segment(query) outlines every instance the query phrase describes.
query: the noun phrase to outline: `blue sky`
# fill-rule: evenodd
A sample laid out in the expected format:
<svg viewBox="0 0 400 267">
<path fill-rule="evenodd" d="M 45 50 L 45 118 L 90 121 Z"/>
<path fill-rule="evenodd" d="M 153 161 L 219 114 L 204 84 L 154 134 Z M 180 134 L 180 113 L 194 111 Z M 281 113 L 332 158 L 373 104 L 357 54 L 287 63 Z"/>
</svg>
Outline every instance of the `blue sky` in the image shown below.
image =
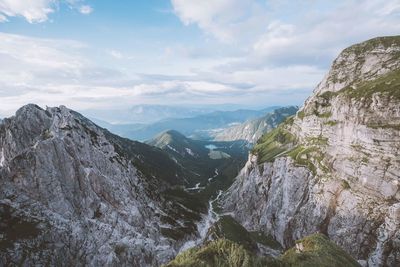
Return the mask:
<svg viewBox="0 0 400 267">
<path fill-rule="evenodd" d="M 36 103 L 43 106 L 65 105 L 76 110 L 126 108 L 138 104 L 185 105 L 225 104 L 230 103 L 242 106 L 257 107 L 272 105 L 300 105 L 326 73 L 333 59 L 344 48 L 354 43 L 378 36 L 400 34 L 400 0 L 339 1 L 239 0 L 130 0 L 111 1 L 107 0 L 0 0 L 0 117 L 8 116 L 25 103 Z"/>
</svg>

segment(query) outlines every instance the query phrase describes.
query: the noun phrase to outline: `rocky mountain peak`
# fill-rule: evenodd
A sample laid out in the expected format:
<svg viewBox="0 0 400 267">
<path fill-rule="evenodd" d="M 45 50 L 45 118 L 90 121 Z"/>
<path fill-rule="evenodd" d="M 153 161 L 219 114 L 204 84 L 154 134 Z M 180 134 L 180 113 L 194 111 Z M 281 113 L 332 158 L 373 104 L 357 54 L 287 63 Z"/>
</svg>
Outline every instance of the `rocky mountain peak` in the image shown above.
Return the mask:
<svg viewBox="0 0 400 267">
<path fill-rule="evenodd" d="M 335 92 L 347 86 L 366 80 L 372 80 L 379 76 L 399 68 L 400 64 L 400 36 L 389 36 L 387 37 L 378 37 L 349 47 L 343 50 L 333 63 L 331 69 L 322 81 L 316 88 L 314 93 L 322 93 L 327 91 L 331 91 Z"/>
<path fill-rule="evenodd" d="M 395 266 L 400 260 L 400 248 L 398 244 L 400 237 L 400 85 L 400 36 L 377 38 L 352 46 L 344 50 L 334 62 L 330 71 L 293 119 L 287 120 L 277 128 L 260 138 L 253 150 L 253 154 L 224 199 L 226 212 L 233 212 L 236 219 L 248 229 L 262 231 L 273 236 L 285 247 L 293 245 L 294 240 L 316 232 L 322 232 L 356 258 L 366 266 Z"/>
<path fill-rule="evenodd" d="M 11 266 L 17 263 L 35 265 L 87 265 L 98 266 L 130 263 L 137 266 L 152 266 L 157 265 L 175 255 L 179 242 L 164 235 L 162 225 L 166 228 L 180 220 L 182 207 L 173 202 L 165 202 L 166 190 L 183 183 L 181 168 L 164 152 L 160 149 L 119 137 L 99 127 L 78 113 L 63 106 L 44 109 L 31 104 L 19 109 L 14 117 L 6 118 L 0 126 L 0 230 L 0 263 Z M 179 210 L 179 214 L 162 224 L 162 219 L 171 210 Z M 179 229 L 188 233 L 195 232 L 193 224 L 188 223 Z"/>
</svg>

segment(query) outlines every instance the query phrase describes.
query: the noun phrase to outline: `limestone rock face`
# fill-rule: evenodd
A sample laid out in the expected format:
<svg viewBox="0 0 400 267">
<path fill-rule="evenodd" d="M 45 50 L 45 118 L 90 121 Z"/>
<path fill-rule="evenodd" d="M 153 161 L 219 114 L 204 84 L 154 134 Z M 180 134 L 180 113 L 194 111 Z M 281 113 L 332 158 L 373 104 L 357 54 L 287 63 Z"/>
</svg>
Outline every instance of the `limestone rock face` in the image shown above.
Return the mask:
<svg viewBox="0 0 400 267">
<path fill-rule="evenodd" d="M 377 76 L 385 74 L 400 67 L 400 62 L 399 58 L 400 54 L 400 48 L 398 44 L 398 37 L 379 37 L 365 42 L 348 47 L 335 59 L 330 70 L 315 90 L 314 93 L 321 93 L 327 91 L 331 91 L 335 92 L 349 85 L 362 81 L 374 80 Z"/>
<path fill-rule="evenodd" d="M 0 125 L 0 234 L 0 265 L 5 266 L 21 265 L 27 266 L 154 266 L 166 261 L 176 254 L 177 243 L 163 236 L 160 232 L 161 223 L 159 215 L 169 213 L 160 194 L 162 189 L 181 182 L 179 169 L 173 169 L 174 163 L 160 151 L 143 144 L 120 138 L 95 125 L 79 114 L 64 107 L 43 109 L 33 105 L 27 105 L 18 110 L 15 116 L 4 120 Z M 162 168 L 157 165 L 163 163 L 171 168 Z"/>
<path fill-rule="evenodd" d="M 284 123 L 276 132 L 261 138 L 247 164 L 223 199 L 223 204 L 227 212 L 233 212 L 235 218 L 247 228 L 253 230 L 260 230 L 272 235 L 285 247 L 293 246 L 295 240 L 316 232 L 322 232 L 357 259 L 369 266 L 398 266 L 400 262 L 400 98 L 400 37 L 384 37 L 371 40 L 345 49 L 335 61 L 331 70 L 297 114 L 293 120 Z M 283 141 L 282 132 L 291 137 Z M 272 138 L 276 138 L 270 143 L 263 143 Z"/>
</svg>

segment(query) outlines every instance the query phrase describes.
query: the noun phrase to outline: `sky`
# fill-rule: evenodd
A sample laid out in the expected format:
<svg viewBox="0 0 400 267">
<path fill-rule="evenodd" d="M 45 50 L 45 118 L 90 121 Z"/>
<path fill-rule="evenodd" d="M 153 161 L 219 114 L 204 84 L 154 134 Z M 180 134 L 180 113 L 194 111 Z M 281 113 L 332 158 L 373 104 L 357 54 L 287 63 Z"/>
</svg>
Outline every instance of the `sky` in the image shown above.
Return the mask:
<svg viewBox="0 0 400 267">
<path fill-rule="evenodd" d="M 251 107 L 259 107 L 275 105 L 301 105 L 329 69 L 331 63 L 341 50 L 355 43 L 379 36 L 400 34 L 400 0 L 340 0 L 334 1 L 302 0 L 120 0 L 0 0 L 0 117 L 10 116 L 21 106 L 28 103 L 35 103 L 42 106 L 53 106 L 64 105 L 75 110 L 102 109 L 121 109 L 140 104 L 181 105 L 209 105 L 230 104 Z"/>
</svg>

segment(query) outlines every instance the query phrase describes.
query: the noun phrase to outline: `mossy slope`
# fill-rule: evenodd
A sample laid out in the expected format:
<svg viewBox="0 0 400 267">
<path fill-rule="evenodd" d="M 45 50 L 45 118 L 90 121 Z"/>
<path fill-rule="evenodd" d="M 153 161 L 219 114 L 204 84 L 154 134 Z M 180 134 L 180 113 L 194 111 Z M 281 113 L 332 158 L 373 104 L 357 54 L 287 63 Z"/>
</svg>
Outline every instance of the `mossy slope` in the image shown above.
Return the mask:
<svg viewBox="0 0 400 267">
<path fill-rule="evenodd" d="M 361 266 L 355 260 L 342 249 L 328 239 L 328 238 L 321 234 L 313 234 L 302 239 L 296 242 L 296 247 L 287 250 L 279 259 L 284 263 L 284 266 L 305 267 L 337 267 L 341 266 L 352 267 Z"/>
<path fill-rule="evenodd" d="M 359 267 L 360 265 L 352 257 L 322 234 L 317 233 L 304 238 L 296 242 L 296 247 L 287 250 L 282 256 L 277 259 L 263 257 L 259 257 L 245 249 L 244 247 L 229 240 L 221 239 L 211 242 L 202 247 L 190 249 L 180 254 L 172 261 L 164 267 L 212 267 L 216 266 L 227 267 L 255 267 L 259 266 L 268 267 L 337 267 Z"/>
<path fill-rule="evenodd" d="M 268 263 L 268 260 L 260 258 L 245 249 L 240 245 L 228 240 L 221 239 L 213 241 L 202 247 L 190 249 L 180 254 L 172 261 L 164 267 L 216 267 L 214 266 L 223 267 L 256 267 L 260 266 L 267 267 L 281 266 L 280 264 L 272 261 Z"/>
</svg>

